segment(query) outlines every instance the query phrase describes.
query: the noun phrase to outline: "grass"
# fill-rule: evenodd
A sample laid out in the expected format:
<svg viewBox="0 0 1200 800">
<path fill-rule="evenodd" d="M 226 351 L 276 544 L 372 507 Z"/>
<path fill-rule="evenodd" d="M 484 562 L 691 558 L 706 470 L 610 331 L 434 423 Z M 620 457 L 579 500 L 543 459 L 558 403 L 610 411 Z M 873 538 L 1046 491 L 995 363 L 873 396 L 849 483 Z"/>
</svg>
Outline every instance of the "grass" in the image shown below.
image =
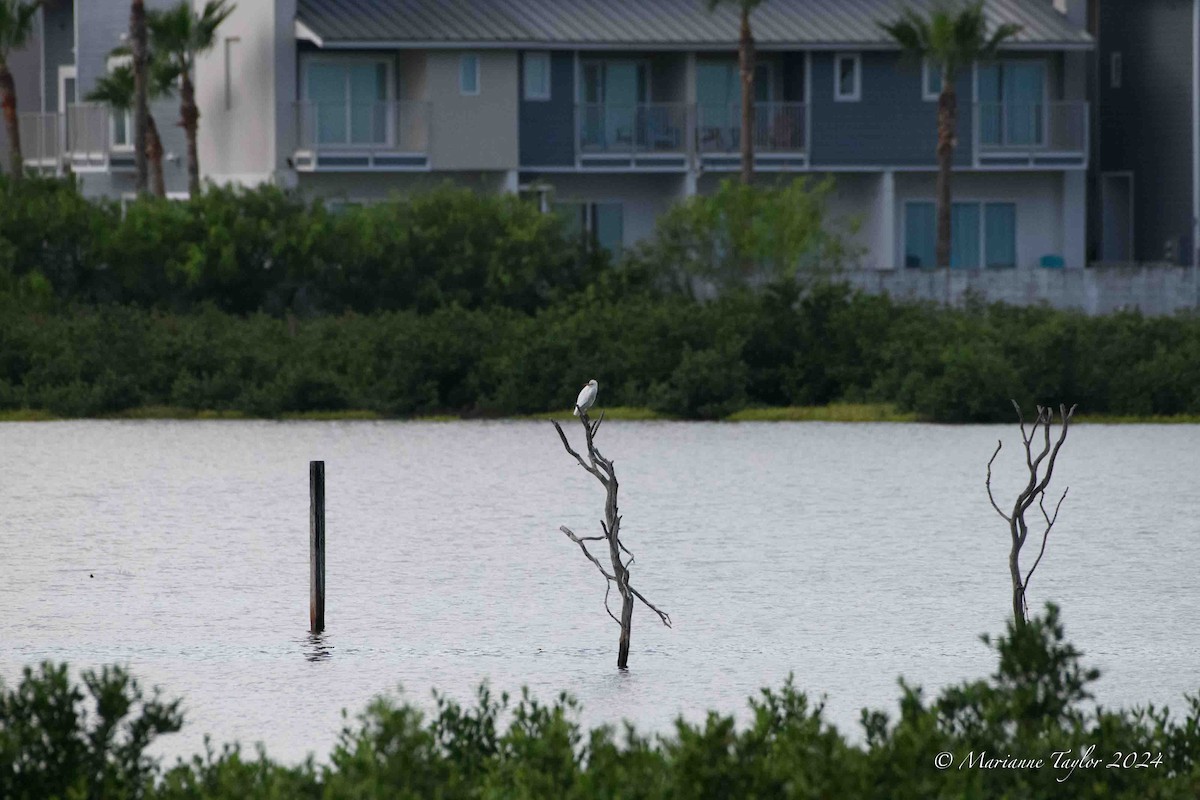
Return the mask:
<svg viewBox="0 0 1200 800">
<path fill-rule="evenodd" d="M 917 422 L 922 420 L 915 413 L 898 411 L 892 404 L 871 404 L 835 403 L 825 406 L 798 406 L 744 409 L 731 415 L 727 419 L 733 422 L 784 422 L 807 421 L 840 422 Z"/>
</svg>

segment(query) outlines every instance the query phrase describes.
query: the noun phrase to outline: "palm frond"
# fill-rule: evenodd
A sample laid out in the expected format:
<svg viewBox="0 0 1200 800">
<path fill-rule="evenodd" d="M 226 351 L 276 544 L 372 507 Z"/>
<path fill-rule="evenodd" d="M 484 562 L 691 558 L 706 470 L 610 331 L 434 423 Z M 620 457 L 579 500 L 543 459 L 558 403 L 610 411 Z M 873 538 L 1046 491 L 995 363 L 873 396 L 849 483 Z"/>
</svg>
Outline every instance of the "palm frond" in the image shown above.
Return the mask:
<svg viewBox="0 0 1200 800">
<path fill-rule="evenodd" d="M 40 5 L 40 0 L 0 0 L 0 60 L 4 59 L 11 50 L 23 47 L 27 42 L 31 34 L 36 13 Z"/>
<path fill-rule="evenodd" d="M 92 91 L 87 94 L 85 99 L 91 102 L 103 103 L 118 111 L 127 111 L 133 107 L 135 89 L 132 65 L 124 64 L 115 67 L 106 74 L 98 78 Z"/>
</svg>

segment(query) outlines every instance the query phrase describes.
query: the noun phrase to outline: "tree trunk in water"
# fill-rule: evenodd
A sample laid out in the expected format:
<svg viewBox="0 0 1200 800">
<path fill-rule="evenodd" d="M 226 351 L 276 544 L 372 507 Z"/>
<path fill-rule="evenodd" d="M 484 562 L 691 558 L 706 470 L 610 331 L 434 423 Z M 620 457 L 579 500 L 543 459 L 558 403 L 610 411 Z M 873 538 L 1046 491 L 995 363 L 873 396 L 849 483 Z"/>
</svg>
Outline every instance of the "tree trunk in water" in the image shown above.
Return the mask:
<svg viewBox="0 0 1200 800">
<path fill-rule="evenodd" d="M 166 193 L 163 166 L 164 149 L 153 116 L 147 114 L 147 133 L 146 138 L 147 144 L 146 157 L 148 162 L 152 189 L 154 196 L 165 199 Z"/>
<path fill-rule="evenodd" d="M 1026 622 L 1024 604 L 1024 588 L 1021 577 L 1019 563 L 1019 546 L 1014 542 L 1010 555 L 1009 564 L 1013 590 L 1013 609 L 1015 625 L 1019 628 L 1024 627 Z"/>
<path fill-rule="evenodd" d="M 200 193 L 200 185 L 197 143 L 197 135 L 199 115 L 199 111 L 195 101 L 195 91 L 189 74 L 185 71 L 182 76 L 180 89 L 181 101 L 181 116 L 187 142 L 187 164 L 189 193 L 191 197 L 198 197 Z"/>
<path fill-rule="evenodd" d="M 753 172 L 754 98 L 754 41 L 752 36 L 748 9 L 742 8 L 739 47 L 739 61 L 741 85 L 741 182 L 747 186 L 752 182 Z"/>
<path fill-rule="evenodd" d="M 622 592 L 622 609 L 620 621 L 621 627 L 618 660 L 617 665 L 619 669 L 626 670 L 629 655 L 634 597 L 627 589 Z"/>
<path fill-rule="evenodd" d="M 147 155 L 148 139 L 148 41 L 144 0 L 132 0 L 130 22 L 130 41 L 134 79 L 134 135 L 135 187 L 138 194 L 145 194 L 148 186 L 148 162 Z"/>
<path fill-rule="evenodd" d="M 940 268 L 950 267 L 951 249 L 951 173 L 953 154 L 956 143 L 956 95 L 952 76 L 943 71 L 942 86 L 938 106 L 938 134 L 937 155 L 939 168 L 937 179 L 937 218 L 936 265 Z"/>
<path fill-rule="evenodd" d="M 0 61 L 0 102 L 2 106 L 4 122 L 9 139 L 11 160 L 10 169 L 14 181 L 20 181 L 24 172 L 24 167 L 20 141 L 16 94 L 14 81 L 6 63 Z"/>
</svg>

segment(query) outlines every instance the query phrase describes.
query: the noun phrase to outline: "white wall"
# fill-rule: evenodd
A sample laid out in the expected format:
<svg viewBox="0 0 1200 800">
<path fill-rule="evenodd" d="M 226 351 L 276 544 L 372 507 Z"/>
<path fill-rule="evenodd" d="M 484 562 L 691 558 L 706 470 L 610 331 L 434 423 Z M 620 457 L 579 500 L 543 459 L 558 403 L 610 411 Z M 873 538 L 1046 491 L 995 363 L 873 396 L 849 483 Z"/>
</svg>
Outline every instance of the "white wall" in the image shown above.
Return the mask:
<svg viewBox="0 0 1200 800">
<path fill-rule="evenodd" d="M 281 94 L 278 89 L 289 82 L 294 88 L 294 0 L 257 0 L 237 3 L 234 13 L 220 26 L 216 47 L 198 59 L 196 70 L 197 101 L 201 113 L 198 142 L 202 178 L 220 183 L 254 184 L 271 180 L 287 153 L 281 152 L 292 128 L 294 94 Z M 204 0 L 193 0 L 197 9 L 203 6 Z"/>
</svg>

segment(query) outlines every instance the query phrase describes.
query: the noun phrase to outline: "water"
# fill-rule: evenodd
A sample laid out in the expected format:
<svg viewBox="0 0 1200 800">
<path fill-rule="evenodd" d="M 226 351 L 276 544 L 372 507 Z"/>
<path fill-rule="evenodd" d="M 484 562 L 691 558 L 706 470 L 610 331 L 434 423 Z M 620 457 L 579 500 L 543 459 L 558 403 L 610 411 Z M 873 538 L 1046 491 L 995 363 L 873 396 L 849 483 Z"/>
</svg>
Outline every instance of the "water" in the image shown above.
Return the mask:
<svg viewBox="0 0 1200 800">
<path fill-rule="evenodd" d="M 828 698 L 829 718 L 854 735 L 861 706 L 894 708 L 899 674 L 930 689 L 992 672 L 994 661 L 976 635 L 1001 630 L 1009 607 L 1006 528 L 985 500 L 983 470 L 998 437 L 1005 437 L 995 482 L 1001 497 L 1013 497 L 1023 468 L 1012 427 L 839 424 L 695 424 L 608 422 L 601 432 L 602 450 L 615 460 L 622 487 L 623 538 L 636 555 L 633 585 L 672 616 L 671 630 L 644 608 L 635 611 L 630 672 L 615 670 L 617 627 L 602 610 L 603 579 L 557 526 L 598 535 L 604 490 L 566 455 L 549 423 L 87 422 L 0 424 L 0 677 L 12 682 L 23 665 L 54 658 L 79 668 L 117 662 L 184 701 L 189 724 L 159 748 L 170 756 L 199 752 L 205 732 L 219 741 L 263 742 L 276 759 L 325 758 L 342 724 L 341 709 L 356 713 L 376 694 L 397 691 L 428 707 L 432 686 L 465 700 L 484 678 L 499 690 L 527 685 L 542 699 L 568 689 L 581 699 L 587 724 L 632 719 L 644 728 L 666 730 L 677 714 L 697 719 L 708 707 L 741 712 L 747 696 L 794 673 L 798 687 Z M 1103 704 L 1171 703 L 1200 688 L 1200 593 L 1197 589 L 1200 427 L 1080 426 L 1071 431 L 1054 484 L 1072 488 L 1031 589 L 1031 605 L 1060 602 L 1070 637 L 1104 673 L 1096 693 Z M 328 504 L 328 632 L 315 642 L 308 635 L 308 459 L 326 459 Z"/>
</svg>

